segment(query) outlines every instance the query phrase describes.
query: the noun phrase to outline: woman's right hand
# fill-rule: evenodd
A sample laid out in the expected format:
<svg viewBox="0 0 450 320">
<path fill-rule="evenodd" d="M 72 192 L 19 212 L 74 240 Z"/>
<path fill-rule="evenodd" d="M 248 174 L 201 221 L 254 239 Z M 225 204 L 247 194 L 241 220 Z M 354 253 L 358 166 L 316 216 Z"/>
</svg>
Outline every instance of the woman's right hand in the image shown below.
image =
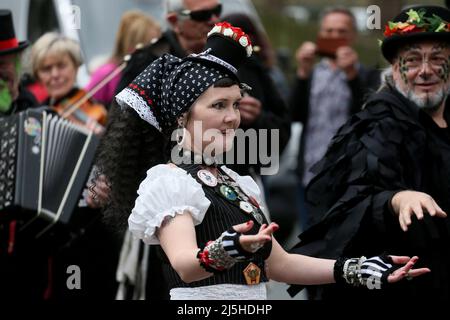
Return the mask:
<svg viewBox="0 0 450 320">
<path fill-rule="evenodd" d="M 243 249 L 249 252 L 253 253 L 260 249 L 267 242 L 271 241 L 273 232 L 277 231 L 280 227 L 275 223 L 270 223 L 269 225 L 265 224 L 261 225 L 258 233 L 254 235 L 246 235 L 245 233 L 251 230 L 254 224 L 253 220 L 250 220 L 246 223 L 233 226 L 233 228 L 236 232 L 243 233 L 239 238 L 239 242 Z"/>
<path fill-rule="evenodd" d="M 397 193 L 392 197 L 391 202 L 392 207 L 394 211 L 398 216 L 400 225 L 403 231 L 407 232 L 408 227 L 411 223 L 411 216 L 414 215 L 416 216 L 418 220 L 423 219 L 424 214 L 424 210 L 431 216 L 436 216 L 442 218 L 448 217 L 447 215 L 439 206 L 431 196 L 427 194 L 422 192 L 412 191 L 407 190 L 405 191 L 401 191 Z"/>
</svg>

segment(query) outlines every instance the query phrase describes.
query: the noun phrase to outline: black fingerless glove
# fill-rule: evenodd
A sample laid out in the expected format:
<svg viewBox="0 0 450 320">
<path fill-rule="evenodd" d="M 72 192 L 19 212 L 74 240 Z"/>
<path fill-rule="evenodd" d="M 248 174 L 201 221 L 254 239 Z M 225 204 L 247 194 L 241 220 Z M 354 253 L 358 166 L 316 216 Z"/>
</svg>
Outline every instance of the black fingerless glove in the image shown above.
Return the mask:
<svg viewBox="0 0 450 320">
<path fill-rule="evenodd" d="M 393 271 L 399 268 L 399 265 L 395 265 L 392 260 L 392 258 L 386 255 L 380 255 L 382 256 L 377 256 L 366 259 L 365 257 L 357 258 L 346 258 L 342 257 L 336 260 L 334 267 L 334 275 L 336 283 L 344 284 L 345 283 L 356 287 L 363 286 L 367 287 L 369 289 L 380 289 L 388 283 L 387 278 Z"/>
<path fill-rule="evenodd" d="M 232 228 L 230 228 L 221 235 L 223 247 L 226 252 L 233 258 L 237 261 L 246 261 L 252 257 L 252 253 L 245 250 L 241 245 L 239 239 L 242 233 L 237 232 Z"/>
</svg>

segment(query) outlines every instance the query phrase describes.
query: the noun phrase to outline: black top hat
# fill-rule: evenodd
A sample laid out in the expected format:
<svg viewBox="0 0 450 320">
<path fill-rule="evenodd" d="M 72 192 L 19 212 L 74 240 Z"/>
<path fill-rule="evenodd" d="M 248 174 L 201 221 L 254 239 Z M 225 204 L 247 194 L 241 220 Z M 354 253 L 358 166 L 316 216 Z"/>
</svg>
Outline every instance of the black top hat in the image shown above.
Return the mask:
<svg viewBox="0 0 450 320">
<path fill-rule="evenodd" d="M 10 10 L 0 9 L 0 55 L 13 54 L 11 53 L 19 52 L 23 50 L 29 45 L 29 41 L 25 41 L 19 42 L 15 35 L 14 27 L 13 23 L 12 14 Z"/>
<path fill-rule="evenodd" d="M 391 21 L 386 26 L 384 34 L 386 38 L 382 42 L 381 48 L 383 56 L 391 63 L 398 50 L 403 44 L 425 40 L 435 40 L 439 41 L 450 42 L 450 10 L 443 7 L 435 6 L 413 6 L 404 10 Z M 403 25 L 398 23 L 403 21 Z"/>
</svg>

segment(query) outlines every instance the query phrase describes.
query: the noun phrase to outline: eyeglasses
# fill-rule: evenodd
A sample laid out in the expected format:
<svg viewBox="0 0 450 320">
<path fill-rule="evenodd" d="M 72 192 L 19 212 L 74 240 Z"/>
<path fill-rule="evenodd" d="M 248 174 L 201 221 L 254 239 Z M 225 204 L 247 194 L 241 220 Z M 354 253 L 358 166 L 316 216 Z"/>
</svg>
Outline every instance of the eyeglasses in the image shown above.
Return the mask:
<svg viewBox="0 0 450 320">
<path fill-rule="evenodd" d="M 222 11 L 222 4 L 218 4 L 217 6 L 211 9 L 203 10 L 192 11 L 190 10 L 183 10 L 179 13 L 184 16 L 189 16 L 191 20 L 202 22 L 209 21 L 214 15 L 218 17 L 219 17 Z"/>
<path fill-rule="evenodd" d="M 427 64 L 432 68 L 440 68 L 444 66 L 449 61 L 443 56 L 434 56 L 430 57 L 427 59 L 422 59 L 422 57 L 414 56 L 410 57 L 406 57 L 404 60 L 404 65 L 409 69 L 416 70 L 422 68 L 423 64 Z"/>
</svg>

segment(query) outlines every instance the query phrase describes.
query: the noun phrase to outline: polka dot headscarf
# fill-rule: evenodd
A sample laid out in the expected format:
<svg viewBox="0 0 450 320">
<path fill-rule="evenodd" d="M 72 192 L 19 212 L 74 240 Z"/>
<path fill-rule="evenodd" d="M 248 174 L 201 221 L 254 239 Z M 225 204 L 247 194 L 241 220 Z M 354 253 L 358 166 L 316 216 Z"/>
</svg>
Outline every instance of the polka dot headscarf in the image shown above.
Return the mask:
<svg viewBox="0 0 450 320">
<path fill-rule="evenodd" d="M 151 64 L 123 90 L 115 97 L 120 106 L 133 108 L 141 118 L 161 131 L 172 127 L 180 116 L 186 112 L 200 95 L 220 79 L 228 77 L 238 80 L 237 75 L 237 69 L 239 65 L 251 52 L 251 45 L 247 37 L 239 28 L 235 28 L 226 23 L 220 23 L 215 26 L 209 34 L 205 52 L 195 55 L 191 55 L 183 60 L 169 54 L 165 54 Z"/>
</svg>

